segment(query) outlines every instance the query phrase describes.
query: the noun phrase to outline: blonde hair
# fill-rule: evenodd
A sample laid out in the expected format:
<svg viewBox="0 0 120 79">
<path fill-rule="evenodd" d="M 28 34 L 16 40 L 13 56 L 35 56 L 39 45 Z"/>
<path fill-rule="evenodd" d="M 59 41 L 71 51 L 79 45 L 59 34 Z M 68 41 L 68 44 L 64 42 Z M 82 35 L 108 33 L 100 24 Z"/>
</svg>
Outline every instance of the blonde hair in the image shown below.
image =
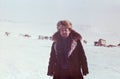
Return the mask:
<svg viewBox="0 0 120 79">
<path fill-rule="evenodd" d="M 62 28 L 68 28 L 72 29 L 72 23 L 70 21 L 66 20 L 61 20 L 59 21 L 58 21 L 57 25 L 57 29 L 60 30 Z"/>
</svg>

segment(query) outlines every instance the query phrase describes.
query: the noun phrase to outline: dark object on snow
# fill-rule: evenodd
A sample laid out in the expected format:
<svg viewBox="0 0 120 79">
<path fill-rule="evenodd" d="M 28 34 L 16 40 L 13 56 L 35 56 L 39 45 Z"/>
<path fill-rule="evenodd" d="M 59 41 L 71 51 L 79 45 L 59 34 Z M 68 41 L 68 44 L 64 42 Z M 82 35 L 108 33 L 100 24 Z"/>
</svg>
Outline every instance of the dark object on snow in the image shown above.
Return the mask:
<svg viewBox="0 0 120 79">
<path fill-rule="evenodd" d="M 102 39 L 98 39 L 100 40 L 94 42 L 94 46 L 106 46 L 106 40 Z"/>
</svg>

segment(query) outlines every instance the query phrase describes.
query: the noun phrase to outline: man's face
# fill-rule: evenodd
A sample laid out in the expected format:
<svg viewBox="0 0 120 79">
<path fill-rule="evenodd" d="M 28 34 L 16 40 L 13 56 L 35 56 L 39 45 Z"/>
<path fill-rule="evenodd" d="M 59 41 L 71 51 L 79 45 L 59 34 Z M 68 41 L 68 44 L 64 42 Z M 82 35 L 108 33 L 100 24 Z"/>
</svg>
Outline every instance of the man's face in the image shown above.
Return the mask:
<svg viewBox="0 0 120 79">
<path fill-rule="evenodd" d="M 69 36 L 70 32 L 71 32 L 69 28 L 62 28 L 58 31 L 60 31 L 60 35 L 65 38 L 67 38 Z"/>
</svg>

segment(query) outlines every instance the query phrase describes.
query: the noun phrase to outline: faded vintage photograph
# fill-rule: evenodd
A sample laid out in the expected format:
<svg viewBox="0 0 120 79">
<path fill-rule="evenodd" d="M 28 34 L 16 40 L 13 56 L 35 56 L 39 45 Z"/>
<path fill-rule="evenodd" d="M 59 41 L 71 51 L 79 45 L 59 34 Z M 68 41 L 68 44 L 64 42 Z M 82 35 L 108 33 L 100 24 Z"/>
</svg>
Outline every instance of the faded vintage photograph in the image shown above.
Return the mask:
<svg viewBox="0 0 120 79">
<path fill-rule="evenodd" d="M 119 34 L 120 26 L 120 0 L 0 0 L 0 79 L 119 79 L 120 77 L 120 33 Z"/>
</svg>

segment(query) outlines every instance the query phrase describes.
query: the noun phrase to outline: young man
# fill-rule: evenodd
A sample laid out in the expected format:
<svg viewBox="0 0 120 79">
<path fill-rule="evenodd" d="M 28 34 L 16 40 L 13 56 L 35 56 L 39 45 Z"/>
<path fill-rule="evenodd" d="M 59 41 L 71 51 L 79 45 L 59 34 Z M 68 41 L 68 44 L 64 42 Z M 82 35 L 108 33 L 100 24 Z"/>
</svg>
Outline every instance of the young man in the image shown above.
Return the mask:
<svg viewBox="0 0 120 79">
<path fill-rule="evenodd" d="M 57 23 L 57 31 L 53 36 L 53 41 L 54 41 L 52 45 L 51 50 L 49 62 L 48 71 L 47 75 L 52 76 L 53 76 L 53 79 L 83 79 L 83 75 L 87 75 L 89 73 L 88 68 L 87 60 L 83 47 L 81 43 L 81 39 L 82 39 L 81 35 L 72 29 L 72 25 L 70 21 L 64 20 L 62 20 Z"/>
</svg>

